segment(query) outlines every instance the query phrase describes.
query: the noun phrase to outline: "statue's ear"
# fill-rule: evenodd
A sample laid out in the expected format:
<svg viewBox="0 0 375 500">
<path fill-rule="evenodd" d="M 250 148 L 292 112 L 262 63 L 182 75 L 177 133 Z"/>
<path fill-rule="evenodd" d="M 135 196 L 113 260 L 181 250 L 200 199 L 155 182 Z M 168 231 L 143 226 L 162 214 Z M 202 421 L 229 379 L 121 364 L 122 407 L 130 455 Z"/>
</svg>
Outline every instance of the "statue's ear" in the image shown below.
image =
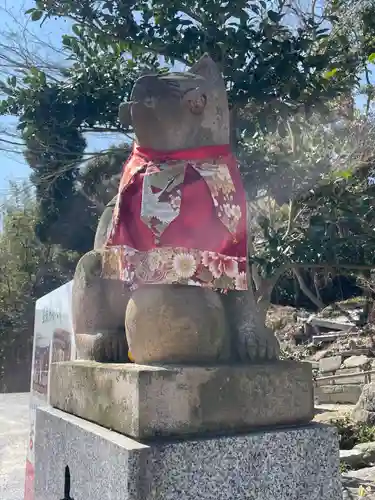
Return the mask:
<svg viewBox="0 0 375 500">
<path fill-rule="evenodd" d="M 190 68 L 189 72 L 203 77 L 208 81 L 215 81 L 218 79 L 222 79 L 222 76 L 219 67 L 207 53 L 206 53 Z"/>
<path fill-rule="evenodd" d="M 132 123 L 131 116 L 131 103 L 129 102 L 124 102 L 120 104 L 119 109 L 119 120 L 121 125 L 125 128 L 126 128 L 130 127 Z"/>
</svg>

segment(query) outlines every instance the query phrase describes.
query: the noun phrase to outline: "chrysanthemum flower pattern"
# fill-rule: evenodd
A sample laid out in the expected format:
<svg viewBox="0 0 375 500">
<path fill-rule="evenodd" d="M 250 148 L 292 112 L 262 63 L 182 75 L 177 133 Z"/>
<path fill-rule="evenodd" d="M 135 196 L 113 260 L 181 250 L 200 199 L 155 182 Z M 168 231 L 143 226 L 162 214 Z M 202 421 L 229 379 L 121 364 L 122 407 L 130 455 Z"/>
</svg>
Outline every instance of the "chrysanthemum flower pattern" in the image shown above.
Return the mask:
<svg viewBox="0 0 375 500">
<path fill-rule="evenodd" d="M 115 278 L 120 276 L 122 280 L 134 289 L 143 284 L 182 284 L 198 286 L 204 286 L 215 289 L 222 288 L 223 279 L 225 279 L 226 289 L 241 290 L 247 290 L 246 265 L 246 259 L 230 257 L 214 252 L 190 250 L 183 248 L 158 248 L 145 252 L 139 252 L 129 247 L 112 247 L 103 253 L 103 276 L 107 278 Z"/>
</svg>

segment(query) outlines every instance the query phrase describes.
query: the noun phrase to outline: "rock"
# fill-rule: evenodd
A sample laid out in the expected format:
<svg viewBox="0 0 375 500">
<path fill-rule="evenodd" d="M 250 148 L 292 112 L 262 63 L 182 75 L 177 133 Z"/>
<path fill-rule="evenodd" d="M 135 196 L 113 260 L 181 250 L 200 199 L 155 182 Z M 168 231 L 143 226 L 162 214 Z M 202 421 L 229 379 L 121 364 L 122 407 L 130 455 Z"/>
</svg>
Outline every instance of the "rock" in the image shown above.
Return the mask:
<svg viewBox="0 0 375 500">
<path fill-rule="evenodd" d="M 348 471 L 342 475 L 343 493 L 343 500 L 356 500 L 360 498 L 359 493 L 361 490 L 366 492 L 366 496 L 362 497 L 366 500 L 375 500 L 375 467 L 369 467 L 354 471 Z"/>
<path fill-rule="evenodd" d="M 322 373 L 332 372 L 337 370 L 340 368 L 342 361 L 342 357 L 340 356 L 331 356 L 333 357 L 329 357 L 320 359 L 319 364 L 319 371 Z"/>
<path fill-rule="evenodd" d="M 363 348 L 357 347 L 359 348 L 356 348 L 350 349 L 343 353 L 342 354 L 343 357 L 346 358 L 353 356 L 359 356 L 363 355 L 367 357 L 372 357 L 372 353 L 371 350 L 365 347 Z"/>
<path fill-rule="evenodd" d="M 351 417 L 355 422 L 360 423 L 371 425 L 375 425 L 375 412 L 371 412 L 366 410 L 355 407 L 351 415 Z"/>
<path fill-rule="evenodd" d="M 363 458 L 366 465 L 368 465 L 374 462 L 375 462 L 375 442 L 369 442 L 367 443 L 362 443 L 355 446 L 354 449 L 356 449 L 360 450 L 363 454 Z M 375 475 L 374 478 L 375 480 Z"/>
<path fill-rule="evenodd" d="M 375 382 L 364 385 L 362 392 L 356 405 L 352 413 L 352 418 L 355 422 L 368 424 L 373 425 L 375 424 Z"/>
<path fill-rule="evenodd" d="M 354 448 L 351 450 L 340 450 L 340 462 L 346 465 L 351 468 L 357 468 L 361 466 L 365 465 L 364 460 L 364 456 L 365 452 L 364 451 L 359 449 Z"/>
<path fill-rule="evenodd" d="M 360 408 L 364 409 L 368 411 L 375 412 L 375 382 L 371 382 L 373 383 L 366 384 L 363 388 L 362 393 L 357 405 Z"/>
<path fill-rule="evenodd" d="M 327 350 L 319 350 L 313 355 L 312 355 L 310 359 L 313 361 L 320 362 L 320 360 L 324 358 L 327 354 Z"/>
<path fill-rule="evenodd" d="M 364 481 L 370 481 L 374 482 L 375 480 L 375 466 L 373 467 L 369 467 L 365 468 L 355 471 L 349 471 L 346 473 L 342 476 L 354 478 L 361 479 Z"/>
<path fill-rule="evenodd" d="M 370 365 L 371 361 L 367 356 L 363 355 L 358 355 L 360 356 L 352 356 L 346 359 L 343 364 L 345 368 L 355 368 L 359 367 L 363 368 L 367 365 L 371 366 Z"/>
</svg>

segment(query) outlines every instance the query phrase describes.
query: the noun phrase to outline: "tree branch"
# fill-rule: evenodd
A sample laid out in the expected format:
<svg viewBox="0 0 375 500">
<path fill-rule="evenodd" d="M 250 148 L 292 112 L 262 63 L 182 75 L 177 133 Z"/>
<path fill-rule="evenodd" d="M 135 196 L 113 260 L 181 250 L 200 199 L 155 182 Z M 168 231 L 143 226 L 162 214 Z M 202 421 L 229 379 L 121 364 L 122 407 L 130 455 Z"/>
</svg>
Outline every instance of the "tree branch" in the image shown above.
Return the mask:
<svg viewBox="0 0 375 500">
<path fill-rule="evenodd" d="M 303 292 L 305 296 L 309 298 L 310 301 L 320 309 L 324 308 L 324 303 L 317 297 L 312 293 L 306 284 L 301 273 L 300 272 L 297 268 L 292 267 L 292 270 L 299 284 L 301 291 Z"/>
<path fill-rule="evenodd" d="M 256 265 L 254 264 L 255 263 L 251 264 L 250 269 L 251 277 L 254 282 L 257 291 L 261 288 L 262 284 L 262 280 L 258 272 Z M 252 238 L 249 233 L 248 242 L 248 251 L 250 255 L 254 255 L 255 251 Z"/>
<path fill-rule="evenodd" d="M 111 38 L 114 41 L 119 43 L 124 41 L 123 37 L 106 32 L 106 31 L 97 19 L 98 26 L 88 22 L 84 19 L 77 16 L 70 15 L 66 15 L 66 17 L 74 21 L 79 23 L 87 28 L 87 29 L 92 30 L 97 34 Z M 138 48 L 143 52 L 150 52 L 158 56 L 168 57 L 172 57 L 168 52 L 168 47 L 161 47 L 157 49 L 153 48 L 151 45 L 147 45 L 137 44 L 133 42 L 132 43 L 133 46 Z M 173 56 L 174 59 L 188 66 L 190 65 L 188 61 L 181 57 Z"/>
</svg>

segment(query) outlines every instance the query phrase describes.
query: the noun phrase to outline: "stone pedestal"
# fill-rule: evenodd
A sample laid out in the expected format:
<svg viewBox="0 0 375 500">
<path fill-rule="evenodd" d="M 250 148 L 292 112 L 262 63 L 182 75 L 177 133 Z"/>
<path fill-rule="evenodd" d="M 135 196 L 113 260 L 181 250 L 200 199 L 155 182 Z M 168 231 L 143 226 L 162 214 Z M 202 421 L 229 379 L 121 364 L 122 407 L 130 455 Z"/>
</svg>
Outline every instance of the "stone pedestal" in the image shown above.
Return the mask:
<svg viewBox="0 0 375 500">
<path fill-rule="evenodd" d="M 248 431 L 263 427 L 309 423 L 314 416 L 311 364 L 281 361 L 256 365 L 221 365 L 209 367 L 195 366 L 147 366 L 128 364 L 115 365 L 81 361 L 52 364 L 50 383 L 50 402 L 54 407 L 134 438 L 145 439 L 157 436 L 188 436 L 215 433 L 228 434 Z"/>
<path fill-rule="evenodd" d="M 57 500 L 64 497 L 65 469 L 69 467 L 71 478 L 70 496 L 76 500 L 229 500 L 342 500 L 342 495 L 339 468 L 338 440 L 333 427 L 315 424 L 276 430 L 262 431 L 242 435 L 202 439 L 154 441 L 144 444 L 56 409 L 38 409 L 36 421 L 35 450 L 36 461 L 35 478 L 35 500 Z"/>
</svg>

